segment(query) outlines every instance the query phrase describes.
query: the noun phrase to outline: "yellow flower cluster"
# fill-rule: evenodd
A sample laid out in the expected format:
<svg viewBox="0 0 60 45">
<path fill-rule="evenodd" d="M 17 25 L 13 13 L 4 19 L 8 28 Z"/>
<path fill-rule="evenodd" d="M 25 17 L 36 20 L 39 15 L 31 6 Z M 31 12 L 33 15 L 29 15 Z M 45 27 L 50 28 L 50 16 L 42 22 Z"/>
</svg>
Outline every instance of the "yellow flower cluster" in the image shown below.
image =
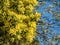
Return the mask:
<svg viewBox="0 0 60 45">
<path fill-rule="evenodd" d="M 26 1 L 26 4 L 33 4 L 31 5 L 36 6 L 38 2 L 36 1 L 38 0 L 24 0 L 23 2 L 25 3 Z"/>
<path fill-rule="evenodd" d="M 36 23 L 38 20 L 40 16 L 40 14 L 36 12 L 37 13 L 34 13 L 32 12 L 34 8 L 38 3 L 37 0 L 7 0 L 3 1 L 3 6 L 2 4 L 3 8 L 3 9 L 0 10 L 1 17 L 0 15 L 1 18 L 0 19 L 4 19 L 2 20 L 0 20 L 0 23 L 2 22 L 4 23 L 2 25 L 0 24 L 1 28 L 1 30 L 3 30 L 4 35 L 7 35 L 8 33 L 9 37 L 10 35 L 9 40 L 17 40 L 15 39 L 19 40 L 24 40 L 25 39 L 27 42 L 32 42 L 34 37 L 35 37 L 36 33 L 35 30 L 36 32 Z M 1 1 L 0 0 L 0 2 L 1 2 Z M 9 3 L 6 3 L 7 2 Z M 8 7 L 7 8 L 7 6 L 8 6 Z M 23 38 L 24 38 L 24 39 L 23 39 Z"/>
<path fill-rule="evenodd" d="M 36 28 L 36 22 L 29 22 L 29 26 L 32 27 Z"/>
<path fill-rule="evenodd" d="M 12 35 L 16 35 L 16 29 L 11 29 L 7 32 Z"/>
<path fill-rule="evenodd" d="M 32 12 L 33 8 L 34 7 L 30 4 L 31 5 L 26 6 L 26 11 L 28 12 Z"/>
</svg>

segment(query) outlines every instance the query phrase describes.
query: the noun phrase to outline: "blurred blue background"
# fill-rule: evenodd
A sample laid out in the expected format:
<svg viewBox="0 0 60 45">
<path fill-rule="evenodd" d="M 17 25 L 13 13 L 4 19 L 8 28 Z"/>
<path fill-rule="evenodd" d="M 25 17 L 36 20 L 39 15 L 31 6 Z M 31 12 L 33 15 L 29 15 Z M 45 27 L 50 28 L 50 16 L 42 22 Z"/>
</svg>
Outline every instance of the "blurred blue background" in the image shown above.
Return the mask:
<svg viewBox="0 0 60 45">
<path fill-rule="evenodd" d="M 38 0 L 42 2 L 43 1 L 47 4 L 45 4 L 43 5 L 38 8 L 37 9 L 38 12 L 41 13 L 40 21 L 44 21 L 46 23 L 50 25 L 51 26 L 42 25 L 42 26 L 45 30 L 46 27 L 48 31 L 52 30 L 52 33 L 54 33 L 58 36 L 60 37 L 60 20 L 58 21 L 56 21 L 56 17 L 51 17 L 53 16 L 53 12 L 51 12 L 45 11 L 45 8 L 50 8 L 48 7 L 51 6 L 55 7 L 50 10 L 56 11 L 60 13 L 60 6 L 56 5 L 53 3 L 52 4 L 53 0 L 44 0 L 46 1 L 43 0 Z M 40 45 L 44 45 L 48 45 L 47 41 L 45 44 L 43 43 L 43 39 L 41 38 L 40 40 L 40 36 L 37 36 L 39 41 L 40 41 Z M 41 25 L 37 25 L 37 31 L 41 33 L 41 30 L 44 30 L 42 29 L 41 28 Z M 51 34 L 48 33 L 50 32 L 46 33 L 48 38 L 51 39 L 53 38 L 53 35 Z M 57 3 L 60 2 L 60 0 L 55 0 Z M 59 43 L 56 45 L 60 45 L 60 41 Z M 49 10 L 50 9 L 48 9 L 48 10 Z M 57 11 L 57 9 L 58 9 L 58 10 Z M 53 45 L 53 44 L 52 43 L 52 45 Z"/>
</svg>

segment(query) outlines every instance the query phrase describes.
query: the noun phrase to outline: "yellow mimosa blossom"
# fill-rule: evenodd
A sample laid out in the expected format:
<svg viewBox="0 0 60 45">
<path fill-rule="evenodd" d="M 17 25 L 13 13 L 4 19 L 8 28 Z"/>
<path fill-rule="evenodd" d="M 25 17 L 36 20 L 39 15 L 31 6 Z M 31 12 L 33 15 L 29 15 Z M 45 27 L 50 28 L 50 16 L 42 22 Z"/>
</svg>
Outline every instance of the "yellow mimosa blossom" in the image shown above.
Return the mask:
<svg viewBox="0 0 60 45">
<path fill-rule="evenodd" d="M 22 18 L 23 20 L 27 18 L 25 15 L 22 15 Z"/>
<path fill-rule="evenodd" d="M 15 29 L 13 29 L 9 28 L 11 29 L 7 32 L 12 35 L 16 35 L 16 33 Z"/>
<path fill-rule="evenodd" d="M 12 37 L 11 39 L 10 37 L 10 41 L 14 42 L 15 38 Z"/>
<path fill-rule="evenodd" d="M 4 4 L 5 6 L 9 6 L 10 4 L 9 0 L 4 0 Z"/>
<path fill-rule="evenodd" d="M 29 22 L 29 26 L 36 28 L 36 22 Z"/>
<path fill-rule="evenodd" d="M 30 21 L 30 17 L 28 16 L 26 16 L 26 20 L 29 21 Z"/>
<path fill-rule="evenodd" d="M 17 25 L 16 23 L 15 29 L 16 27 L 16 31 L 20 31 L 21 33 L 20 27 L 20 23 L 18 23 Z"/>
<path fill-rule="evenodd" d="M 29 27 L 28 30 L 35 31 L 36 29 L 37 28 L 31 27 Z"/>
<path fill-rule="evenodd" d="M 23 23 L 19 23 L 16 25 L 16 29 L 20 30 L 18 29 L 23 28 L 27 27 L 27 25 Z"/>
<path fill-rule="evenodd" d="M 38 4 L 39 3 L 35 0 L 33 0 L 33 2 L 34 6 Z"/>
<path fill-rule="evenodd" d="M 4 24 L 7 28 L 9 25 L 10 25 L 8 21 L 5 21 Z"/>
<path fill-rule="evenodd" d="M 26 24 L 22 23 L 20 24 L 20 28 L 26 28 L 28 26 Z"/>
<path fill-rule="evenodd" d="M 32 14 L 29 16 L 33 19 L 36 17 L 34 16 L 36 15 Z"/>
<path fill-rule="evenodd" d="M 30 11 L 34 10 L 33 9 L 33 7 L 30 3 L 30 5 L 26 6 L 26 9 Z"/>
<path fill-rule="evenodd" d="M 14 12 L 15 11 L 8 10 L 9 15 L 10 15 L 13 16 L 11 15 L 18 17 L 16 18 L 20 19 L 24 16 L 22 15 L 20 15 Z"/>
<path fill-rule="evenodd" d="M 39 16 L 40 18 L 41 14 L 36 12 L 35 14 L 38 18 Z"/>
<path fill-rule="evenodd" d="M 29 27 L 28 30 L 27 30 L 30 35 L 34 35 L 34 34 L 36 30 L 35 28 L 31 27 Z"/>
<path fill-rule="evenodd" d="M 18 4 L 22 5 L 20 4 L 22 4 L 24 3 L 20 0 L 18 2 Z"/>
<path fill-rule="evenodd" d="M 26 37 L 27 41 L 32 42 L 34 37 L 34 36 L 28 33 L 27 32 Z"/>
<path fill-rule="evenodd" d="M 10 15 L 18 15 L 13 11 L 9 10 L 6 12 Z"/>
<path fill-rule="evenodd" d="M 25 8 L 23 7 L 18 7 L 18 11 L 19 11 L 24 14 Z"/>
<path fill-rule="evenodd" d="M 21 38 L 21 35 L 17 35 L 17 39 L 20 40 L 21 40 L 22 36 Z"/>
<path fill-rule="evenodd" d="M 35 0 L 29 0 L 31 1 L 27 0 L 24 0 L 24 2 L 31 4 L 33 4 L 33 6 L 36 6 L 38 2 Z"/>
<path fill-rule="evenodd" d="M 38 21 L 38 20 L 41 15 L 41 14 L 36 12 L 35 15 L 36 21 Z"/>
</svg>

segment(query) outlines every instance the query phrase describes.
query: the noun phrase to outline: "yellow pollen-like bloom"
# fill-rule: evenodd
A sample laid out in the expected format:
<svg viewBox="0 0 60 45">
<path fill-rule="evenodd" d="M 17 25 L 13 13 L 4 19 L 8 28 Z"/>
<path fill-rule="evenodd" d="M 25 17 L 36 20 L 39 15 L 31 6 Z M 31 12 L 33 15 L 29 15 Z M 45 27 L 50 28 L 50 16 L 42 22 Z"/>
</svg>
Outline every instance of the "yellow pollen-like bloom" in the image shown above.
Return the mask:
<svg viewBox="0 0 60 45">
<path fill-rule="evenodd" d="M 17 35 L 17 39 L 20 40 L 21 40 L 22 36 L 21 38 L 21 35 Z"/>
<path fill-rule="evenodd" d="M 36 28 L 36 22 L 29 22 L 29 26 Z"/>
<path fill-rule="evenodd" d="M 9 28 L 11 29 L 7 32 L 12 35 L 16 35 L 16 33 L 15 29 L 13 29 Z"/>
</svg>

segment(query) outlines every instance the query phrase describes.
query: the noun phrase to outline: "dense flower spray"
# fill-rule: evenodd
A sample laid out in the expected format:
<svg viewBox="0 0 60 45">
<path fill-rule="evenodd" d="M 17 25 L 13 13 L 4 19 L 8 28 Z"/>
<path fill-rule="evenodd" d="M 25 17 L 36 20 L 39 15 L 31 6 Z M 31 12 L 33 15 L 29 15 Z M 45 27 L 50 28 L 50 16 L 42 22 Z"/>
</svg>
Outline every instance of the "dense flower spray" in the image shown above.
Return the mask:
<svg viewBox="0 0 60 45">
<path fill-rule="evenodd" d="M 0 0 L 0 33 L 1 31 L 0 35 L 0 39 L 1 41 L 0 42 L 3 42 L 1 43 L 2 45 L 6 43 L 8 44 L 10 43 L 7 43 L 7 41 L 14 42 L 17 40 L 19 41 L 23 40 L 27 42 L 31 42 L 30 43 L 32 42 L 34 37 L 35 37 L 36 33 L 35 30 L 36 32 L 36 23 L 38 20 L 40 16 L 40 14 L 36 12 L 33 12 L 34 8 L 38 3 L 36 0 Z M 3 39 L 3 40 L 2 41 L 2 39 Z"/>
</svg>

